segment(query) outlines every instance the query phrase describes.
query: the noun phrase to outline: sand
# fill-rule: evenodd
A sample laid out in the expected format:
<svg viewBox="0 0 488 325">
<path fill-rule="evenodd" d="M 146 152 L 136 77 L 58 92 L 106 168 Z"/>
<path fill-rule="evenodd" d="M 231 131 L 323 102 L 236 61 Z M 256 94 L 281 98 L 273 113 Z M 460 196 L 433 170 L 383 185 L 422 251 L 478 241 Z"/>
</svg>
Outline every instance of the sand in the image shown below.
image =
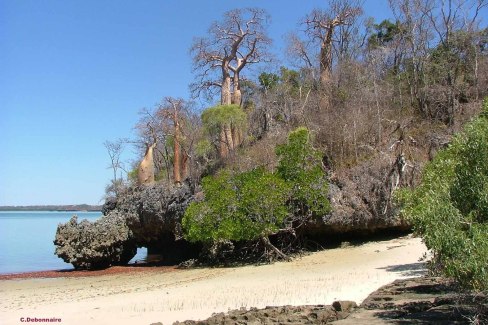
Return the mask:
<svg viewBox="0 0 488 325">
<path fill-rule="evenodd" d="M 169 324 L 177 320 L 196 319 L 205 319 L 215 312 L 225 312 L 232 309 L 281 305 L 331 304 L 335 300 L 351 300 L 361 303 L 371 292 L 396 279 L 420 275 L 425 271 L 419 260 L 427 251 L 420 239 L 408 236 L 391 240 L 372 242 L 357 246 L 325 250 L 297 258 L 290 262 L 280 262 L 269 265 L 249 266 L 233 268 L 207 268 L 180 270 L 169 268 L 155 268 L 98 276 L 0 280 L 0 324 L 22 324 L 21 318 L 61 318 L 61 324 L 147 324 L 158 322 Z"/>
</svg>

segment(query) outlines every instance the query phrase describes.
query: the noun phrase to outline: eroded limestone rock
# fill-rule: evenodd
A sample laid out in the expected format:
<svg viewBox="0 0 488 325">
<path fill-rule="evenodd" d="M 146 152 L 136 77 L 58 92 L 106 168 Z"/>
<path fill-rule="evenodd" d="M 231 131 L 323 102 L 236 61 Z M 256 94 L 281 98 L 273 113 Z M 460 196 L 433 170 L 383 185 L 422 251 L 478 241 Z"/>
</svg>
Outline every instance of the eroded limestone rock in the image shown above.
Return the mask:
<svg viewBox="0 0 488 325">
<path fill-rule="evenodd" d="M 306 225 L 304 230 L 306 234 L 319 237 L 327 235 L 338 235 L 350 233 L 365 235 L 383 231 L 406 231 L 410 229 L 410 225 L 398 215 L 398 211 L 392 196 L 393 192 L 391 175 L 395 162 L 393 158 L 385 155 L 365 162 L 340 174 L 334 174 L 329 185 L 329 199 L 333 210 L 328 215 L 315 218 Z M 414 181 L 412 179 L 411 168 L 398 180 L 399 184 L 393 185 L 405 186 Z M 396 184 L 396 174 L 393 178 Z"/>
<path fill-rule="evenodd" d="M 75 268 L 86 269 L 101 268 L 116 264 L 125 264 L 135 255 L 137 247 L 146 247 L 153 252 L 161 253 L 165 262 L 170 263 L 178 263 L 193 257 L 197 254 L 194 246 L 182 239 L 181 222 L 185 209 L 193 199 L 193 193 L 191 187 L 187 182 L 177 186 L 168 187 L 158 184 L 129 188 L 116 199 L 108 200 L 104 207 L 105 216 L 94 222 L 84 220 L 78 223 L 77 218 L 72 218 L 67 224 L 59 224 L 54 242 L 56 246 L 56 254 L 66 262 L 72 264 Z"/>
<path fill-rule="evenodd" d="M 58 225 L 56 236 L 54 242 L 56 249 L 55 253 L 66 262 L 71 264 L 77 269 L 93 269 L 102 268 L 117 264 L 126 264 L 136 253 L 137 247 L 131 232 L 126 223 L 123 215 L 115 213 L 105 216 L 94 222 L 91 222 L 85 219 L 78 223 L 77 216 L 73 216 L 69 222 Z"/>
</svg>

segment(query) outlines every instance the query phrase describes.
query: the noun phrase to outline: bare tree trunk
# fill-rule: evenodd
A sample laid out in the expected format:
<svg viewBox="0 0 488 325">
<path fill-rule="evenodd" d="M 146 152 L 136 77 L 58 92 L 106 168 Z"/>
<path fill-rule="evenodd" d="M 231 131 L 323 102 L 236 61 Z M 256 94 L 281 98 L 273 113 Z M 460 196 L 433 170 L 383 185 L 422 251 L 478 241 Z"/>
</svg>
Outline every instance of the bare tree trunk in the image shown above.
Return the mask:
<svg viewBox="0 0 488 325">
<path fill-rule="evenodd" d="M 233 93 L 232 104 L 233 104 L 241 106 L 242 96 L 242 95 L 239 82 L 239 74 L 240 73 L 236 72 L 233 77 L 234 92 Z"/>
<path fill-rule="evenodd" d="M 475 55 L 474 70 L 474 74 L 475 92 L 475 99 L 478 100 L 479 100 L 479 83 L 478 64 L 478 50 L 476 47 L 475 51 Z"/>
<path fill-rule="evenodd" d="M 154 166 L 153 151 L 156 143 L 151 144 L 153 145 L 148 145 L 146 151 L 145 155 L 139 166 L 138 173 L 138 181 L 139 185 L 150 185 L 155 182 L 154 173 Z"/>
<path fill-rule="evenodd" d="M 234 147 L 233 149 L 239 146 L 240 144 L 240 138 L 239 129 L 237 127 L 233 126 L 232 126 L 231 130 L 232 134 L 232 142 Z"/>
<path fill-rule="evenodd" d="M 230 75 L 228 69 L 228 67 L 222 67 L 223 73 L 222 85 L 221 90 L 221 105 L 229 105 L 232 103 L 231 86 L 231 80 Z"/>
<path fill-rule="evenodd" d="M 321 94 L 320 105 L 321 109 L 328 109 L 330 105 L 331 78 L 332 64 L 332 39 L 333 27 L 330 27 L 327 31 L 326 37 L 321 45 L 320 54 L 320 86 Z"/>
<path fill-rule="evenodd" d="M 219 139 L 219 152 L 220 158 L 226 158 L 228 155 L 228 147 L 226 139 L 226 135 L 225 128 L 226 127 L 222 126 L 220 132 Z"/>
<path fill-rule="evenodd" d="M 329 28 L 325 40 L 321 43 L 320 56 L 320 82 L 323 87 L 328 87 L 330 83 L 331 79 L 332 57 L 332 36 L 333 28 Z"/>
<path fill-rule="evenodd" d="M 231 79 L 230 77 L 228 63 L 227 64 L 223 64 L 222 69 L 222 75 L 221 100 L 221 105 L 230 105 L 232 102 L 232 96 L 230 86 L 231 88 Z M 220 132 L 220 157 L 225 159 L 228 155 L 230 149 L 231 151 L 228 134 L 230 131 L 227 129 L 231 128 L 227 125 L 222 125 Z"/>
<path fill-rule="evenodd" d="M 228 149 L 228 151 L 230 151 L 234 150 L 234 144 L 233 139 L 232 128 L 230 124 L 226 124 L 225 126 L 224 124 L 224 129 L 226 142 Z"/>
</svg>

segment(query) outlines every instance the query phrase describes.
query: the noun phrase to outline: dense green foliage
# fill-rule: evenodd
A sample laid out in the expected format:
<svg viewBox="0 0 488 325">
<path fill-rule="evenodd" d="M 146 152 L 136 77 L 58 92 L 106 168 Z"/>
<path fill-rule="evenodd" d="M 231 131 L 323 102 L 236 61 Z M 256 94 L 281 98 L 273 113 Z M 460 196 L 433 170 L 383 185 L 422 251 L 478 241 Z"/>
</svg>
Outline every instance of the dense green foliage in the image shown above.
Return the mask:
<svg viewBox="0 0 488 325">
<path fill-rule="evenodd" d="M 280 159 L 277 173 L 272 173 L 261 168 L 233 175 L 228 171 L 223 171 L 219 175 L 205 177 L 202 182 L 205 199 L 199 202 L 193 202 L 186 211 L 182 223 L 186 239 L 190 241 L 210 242 L 221 239 L 236 241 L 258 239 L 274 233 L 294 220 L 301 213 L 305 218 L 314 213 L 326 213 L 331 209 L 327 197 L 327 185 L 317 152 L 310 145 L 308 129 L 300 128 L 290 134 L 287 144 L 277 147 L 277 153 Z"/>
<path fill-rule="evenodd" d="M 320 154 L 312 146 L 310 140 L 309 131 L 305 128 L 299 128 L 289 134 L 288 143 L 276 147 L 276 152 L 279 158 L 279 162 L 277 170 L 280 177 L 289 183 L 292 188 L 293 214 L 297 214 L 302 215 L 308 212 L 319 215 L 324 215 L 330 211 L 330 204 L 327 198 L 328 190 L 328 184 L 323 172 Z"/>
<path fill-rule="evenodd" d="M 203 124 L 205 128 L 210 134 L 215 136 L 218 135 L 223 125 L 227 125 L 235 127 L 242 129 L 245 127 L 247 120 L 247 116 L 245 112 L 237 105 L 220 105 L 213 107 L 209 108 L 204 111 L 201 116 Z"/>
<path fill-rule="evenodd" d="M 417 189 L 401 192 L 401 199 L 404 204 L 403 214 L 413 221 L 416 231 L 422 235 L 428 248 L 432 250 L 434 254 L 433 266 L 442 271 L 445 275 L 453 277 L 465 286 L 477 289 L 488 290 L 488 134 L 488 98 L 484 103 L 483 112 L 479 118 L 468 124 L 463 132 L 455 137 L 448 148 L 438 153 L 435 159 L 426 166 L 423 176 L 422 183 Z"/>
<path fill-rule="evenodd" d="M 233 240 L 248 240 L 267 235 L 276 231 L 283 222 L 288 213 L 285 204 L 289 194 L 289 189 L 286 183 L 274 174 L 265 171 L 262 167 L 254 170 L 233 176 L 230 172 L 226 171 L 215 177 L 210 176 L 204 178 L 202 184 L 205 194 L 205 200 L 191 204 L 186 211 L 182 222 L 186 237 L 190 241 L 196 241 L 209 242 L 220 239 Z"/>
</svg>

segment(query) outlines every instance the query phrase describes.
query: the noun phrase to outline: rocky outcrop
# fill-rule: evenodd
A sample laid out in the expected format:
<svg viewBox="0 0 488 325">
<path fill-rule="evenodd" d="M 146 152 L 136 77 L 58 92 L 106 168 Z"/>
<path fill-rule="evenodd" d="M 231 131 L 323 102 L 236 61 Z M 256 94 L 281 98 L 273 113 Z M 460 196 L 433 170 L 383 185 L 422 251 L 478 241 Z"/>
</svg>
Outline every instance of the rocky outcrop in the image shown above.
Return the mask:
<svg viewBox="0 0 488 325">
<path fill-rule="evenodd" d="M 178 263 L 190 258 L 196 257 L 198 253 L 198 247 L 189 243 L 182 239 L 181 222 L 185 209 L 193 199 L 193 192 L 189 183 L 184 183 L 179 186 L 167 187 L 160 185 L 150 185 L 139 187 L 129 188 L 116 199 L 107 200 L 103 208 L 104 216 L 95 222 L 83 221 L 78 223 L 76 217 L 72 218 L 67 224 L 59 224 L 54 242 L 56 246 L 56 254 L 66 262 L 72 264 L 75 268 L 90 269 L 106 267 L 110 265 L 127 263 L 135 254 L 137 247 L 148 247 L 149 251 L 162 253 L 165 263 Z"/>
<path fill-rule="evenodd" d="M 148 186 L 136 188 L 129 191 L 118 199 L 114 210 L 126 216 L 126 222 L 133 233 L 139 245 L 144 246 L 156 242 L 165 234 L 171 234 L 174 239 L 180 239 L 182 235 L 181 232 L 181 222 L 185 209 L 193 199 L 193 194 L 189 184 L 183 183 L 183 185 L 170 187 L 158 185 Z"/>
<path fill-rule="evenodd" d="M 118 264 L 126 264 L 136 253 L 137 247 L 133 236 L 125 221 L 124 215 L 114 213 L 108 216 L 105 216 L 94 222 L 91 222 L 85 219 L 78 223 L 77 217 L 73 216 L 69 222 L 58 226 L 54 242 L 56 249 L 55 253 L 67 263 L 71 263 L 76 269 L 96 269 Z"/>
<path fill-rule="evenodd" d="M 375 291 L 361 304 L 361 308 L 352 313 L 348 318 L 334 323 L 338 325 L 377 324 L 488 324 L 488 297 L 482 293 L 458 292 L 454 283 L 442 278 L 430 277 L 422 277 L 420 278 L 398 280 Z"/>
<path fill-rule="evenodd" d="M 248 310 L 246 308 L 230 311 L 226 314 L 222 313 L 215 314 L 206 320 L 202 321 L 193 321 L 175 322 L 174 325 L 184 324 L 187 325 L 209 325 L 232 324 L 324 324 L 343 319 L 349 315 L 352 309 L 344 310 L 338 310 L 332 306 L 324 305 L 314 305 L 310 306 L 293 306 L 267 307 L 263 309 L 252 308 Z M 347 302 L 335 302 L 340 305 L 348 304 L 350 306 L 355 306 L 355 303 Z"/>
<path fill-rule="evenodd" d="M 404 174 L 398 175 L 394 158 L 385 155 L 367 161 L 340 174 L 333 174 L 329 186 L 329 198 L 332 208 L 331 213 L 325 216 L 313 218 L 305 227 L 304 232 L 308 235 L 318 237 L 331 235 L 335 236 L 348 233 L 366 235 L 384 231 L 406 231 L 410 229 L 410 225 L 398 215 L 398 211 L 394 204 L 392 194 L 397 187 L 410 184 L 414 175 L 409 168 Z"/>
<path fill-rule="evenodd" d="M 117 201 L 115 211 L 125 216 L 127 225 L 133 234 L 138 246 L 143 247 L 147 247 L 150 253 L 157 253 L 162 255 L 164 263 L 173 264 L 198 256 L 199 246 L 191 244 L 183 239 L 181 225 L 182 218 L 187 207 L 194 199 L 193 191 L 189 183 L 185 182 L 180 185 L 167 187 L 159 185 L 146 186 L 134 189 L 121 196 Z"/>
<path fill-rule="evenodd" d="M 244 309 L 215 314 L 206 320 L 177 322 L 173 324 L 203 325 L 226 324 L 325 324 L 349 325 L 368 324 L 373 325 L 396 324 L 488 324 L 488 297 L 482 293 L 459 293 L 452 282 L 441 278 L 425 277 L 415 278 L 398 280 L 375 291 L 358 307 L 352 301 L 336 301 L 331 305 L 293 306 L 288 306 Z"/>
</svg>

